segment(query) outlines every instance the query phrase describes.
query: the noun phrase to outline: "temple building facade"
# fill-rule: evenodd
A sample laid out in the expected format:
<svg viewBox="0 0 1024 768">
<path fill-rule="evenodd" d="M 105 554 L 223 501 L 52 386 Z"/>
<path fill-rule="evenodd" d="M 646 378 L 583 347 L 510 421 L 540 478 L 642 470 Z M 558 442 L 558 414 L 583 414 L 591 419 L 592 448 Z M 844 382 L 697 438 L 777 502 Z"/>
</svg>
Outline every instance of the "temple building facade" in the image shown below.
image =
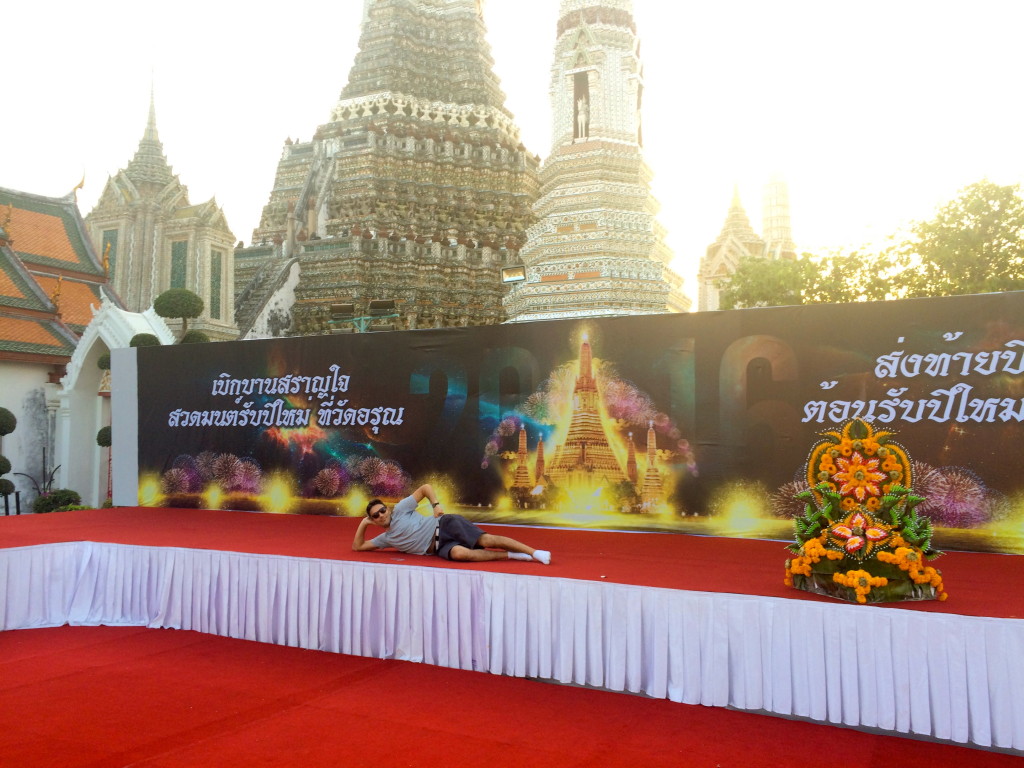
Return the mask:
<svg viewBox="0 0 1024 768">
<path fill-rule="evenodd" d="M 244 332 L 263 313 L 298 265 L 292 301 L 278 301 L 278 315 L 286 311 L 290 319 L 280 333 L 305 334 L 331 332 L 331 303 L 352 303 L 357 314 L 366 314 L 370 300 L 395 300 L 399 328 L 438 327 L 492 324 L 504 321 L 502 267 L 517 263 L 538 193 L 538 158 L 526 151 L 495 74 L 479 0 L 366 0 L 359 48 L 347 82 L 326 123 L 317 128 L 310 142 L 286 141 L 268 202 L 252 238 L 252 247 L 237 252 L 239 324 Z"/>
<path fill-rule="evenodd" d="M 556 318 L 682 312 L 690 309 L 690 301 L 682 292 L 682 278 L 668 267 L 673 255 L 665 242 L 665 230 L 657 220 L 659 206 L 650 189 L 652 174 L 643 157 L 641 115 L 644 81 L 631 0 L 561 0 L 552 74 L 553 149 L 541 172 L 541 197 L 533 208 L 538 220 L 528 231 L 522 254 L 526 281 L 514 284 L 504 303 L 511 321 L 523 321 Z"/>
<path fill-rule="evenodd" d="M 234 237 L 215 198 L 195 206 L 189 202 L 188 191 L 171 169 L 158 136 L 154 104 L 151 98 L 148 121 L 137 151 L 126 167 L 108 179 L 98 202 L 85 219 L 88 232 L 97 253 L 109 268 L 114 289 L 131 312 L 143 312 L 151 307 L 155 298 L 170 288 L 186 288 L 204 300 L 204 311 L 200 317 L 189 321 L 189 328 L 203 332 L 213 339 L 233 339 L 239 334 L 234 319 Z M 173 329 L 180 328 L 181 320 L 168 320 Z"/>
<path fill-rule="evenodd" d="M 723 227 L 717 239 L 709 246 L 701 260 L 698 275 L 699 311 L 719 310 L 721 292 L 743 258 L 794 259 L 797 255 L 792 236 L 788 187 L 780 177 L 773 177 L 764 189 L 762 227 L 765 236 L 759 236 L 753 228 L 740 199 L 738 188 L 734 188 L 733 199 Z"/>
<path fill-rule="evenodd" d="M 78 490 L 86 504 L 98 505 L 109 495 L 109 449 L 97 445 L 97 430 L 110 424 L 110 373 L 97 366 L 100 358 L 114 348 L 127 346 L 135 333 L 153 333 L 163 344 L 173 341 L 169 328 L 150 309 L 147 315 L 128 313 L 112 288 L 106 268 L 91 243 L 73 191 L 59 198 L 0 188 L 0 382 L 0 406 L 10 411 L 18 422 L 13 432 L 0 438 L 0 453 L 12 463 L 11 472 L 3 478 L 12 481 L 16 492 L 5 500 L 11 514 L 31 511 L 34 498 L 57 487 Z"/>
</svg>

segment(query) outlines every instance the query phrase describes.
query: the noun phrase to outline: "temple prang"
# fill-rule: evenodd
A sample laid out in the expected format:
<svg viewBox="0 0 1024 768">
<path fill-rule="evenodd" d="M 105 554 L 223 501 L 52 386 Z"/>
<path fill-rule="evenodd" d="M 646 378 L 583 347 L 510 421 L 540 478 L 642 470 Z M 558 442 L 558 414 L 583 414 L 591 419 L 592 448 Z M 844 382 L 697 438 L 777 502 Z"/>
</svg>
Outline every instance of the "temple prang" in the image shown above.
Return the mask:
<svg viewBox="0 0 1024 768">
<path fill-rule="evenodd" d="M 494 70 L 478 0 L 368 0 L 364 8 L 359 50 L 340 98 L 309 141 L 286 141 L 270 197 L 252 237 L 253 247 L 238 253 L 239 285 L 262 279 L 270 288 L 252 291 L 238 307 L 241 326 L 264 305 L 262 294 L 281 282 L 281 266 L 296 258 L 300 269 L 289 333 L 330 333 L 329 307 L 332 302 L 352 302 L 360 313 L 372 299 L 394 299 L 401 329 L 496 324 L 504 321 L 502 267 L 517 263 L 539 188 L 539 159 L 524 147 Z"/>
<path fill-rule="evenodd" d="M 660 207 L 649 186 L 653 174 L 643 158 L 641 112 L 644 81 L 631 0 L 562 0 L 552 70 L 553 151 L 541 171 L 541 196 L 533 208 L 538 220 L 529 228 L 522 254 L 527 280 L 515 285 L 504 302 L 511 321 L 690 311 L 690 300 L 682 293 L 683 279 L 669 267 L 673 255 L 665 241 L 665 229 L 656 218 Z"/>
</svg>

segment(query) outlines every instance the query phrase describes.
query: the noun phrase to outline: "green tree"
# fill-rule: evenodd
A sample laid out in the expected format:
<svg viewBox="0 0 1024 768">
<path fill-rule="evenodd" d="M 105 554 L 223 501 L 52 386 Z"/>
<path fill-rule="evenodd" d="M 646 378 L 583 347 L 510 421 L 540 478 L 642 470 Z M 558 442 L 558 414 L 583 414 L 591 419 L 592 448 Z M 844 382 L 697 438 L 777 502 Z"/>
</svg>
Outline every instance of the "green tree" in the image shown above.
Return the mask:
<svg viewBox="0 0 1024 768">
<path fill-rule="evenodd" d="M 157 296 L 153 305 L 155 312 L 160 316 L 166 318 L 180 318 L 182 322 L 182 335 L 188 332 L 187 324 L 188 320 L 198 317 L 202 314 L 204 307 L 203 299 L 193 292 L 183 288 L 172 288 Z"/>
<path fill-rule="evenodd" d="M 955 199 L 940 208 L 934 218 L 914 225 L 911 237 L 895 248 L 893 254 L 902 271 L 895 279 L 905 296 L 915 297 L 997 292 L 1024 289 L 1024 200 L 1017 185 L 1001 186 L 987 180 L 982 180 L 963 189 Z"/>
<path fill-rule="evenodd" d="M 839 250 L 820 256 L 812 257 L 805 254 L 803 258 L 809 260 L 804 275 L 806 280 L 802 290 L 803 304 L 827 303 L 846 303 L 890 299 L 894 268 L 891 256 L 887 253 L 877 254 Z"/>
<path fill-rule="evenodd" d="M 804 257 L 794 260 L 747 257 L 740 260 L 735 271 L 722 287 L 720 298 L 720 308 L 727 309 L 803 304 L 803 290 L 809 281 L 807 273 L 809 261 Z"/>
</svg>

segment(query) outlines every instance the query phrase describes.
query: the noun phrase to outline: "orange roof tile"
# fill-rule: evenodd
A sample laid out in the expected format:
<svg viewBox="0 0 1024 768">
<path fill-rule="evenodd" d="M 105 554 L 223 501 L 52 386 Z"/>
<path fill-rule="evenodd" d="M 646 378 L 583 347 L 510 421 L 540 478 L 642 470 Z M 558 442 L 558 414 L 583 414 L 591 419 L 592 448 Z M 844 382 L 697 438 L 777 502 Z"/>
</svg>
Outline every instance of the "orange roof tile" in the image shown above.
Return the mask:
<svg viewBox="0 0 1024 768">
<path fill-rule="evenodd" d="M 15 345 L 30 345 L 50 348 L 51 354 L 70 354 L 71 347 L 67 340 L 59 336 L 47 326 L 47 321 L 4 317 L 2 323 L 3 328 L 2 341 L 8 343 L 0 344 L 0 348 Z"/>
<path fill-rule="evenodd" d="M 25 298 L 26 294 L 3 269 L 0 269 L 0 296 L 15 298 Z"/>
<path fill-rule="evenodd" d="M 10 224 L 5 228 L 12 241 L 12 248 L 20 253 L 45 256 L 75 265 L 80 263 L 77 253 L 69 240 L 64 221 L 56 215 L 45 214 L 14 207 Z"/>
<path fill-rule="evenodd" d="M 65 278 L 61 283 L 61 294 L 59 302 L 61 318 L 67 324 L 86 326 L 92 319 L 92 312 L 89 305 L 99 306 L 101 300 L 97 293 L 97 285 L 78 281 Z M 51 301 L 57 285 L 57 278 L 36 274 L 32 274 Z"/>
</svg>

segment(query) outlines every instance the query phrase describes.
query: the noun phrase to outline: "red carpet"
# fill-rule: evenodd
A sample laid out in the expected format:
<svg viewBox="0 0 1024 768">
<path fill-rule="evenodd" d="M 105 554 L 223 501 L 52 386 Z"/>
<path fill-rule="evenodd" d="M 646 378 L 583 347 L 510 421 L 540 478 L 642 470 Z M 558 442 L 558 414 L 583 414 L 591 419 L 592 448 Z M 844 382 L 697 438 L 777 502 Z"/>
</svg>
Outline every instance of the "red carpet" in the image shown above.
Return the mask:
<svg viewBox="0 0 1024 768">
<path fill-rule="evenodd" d="M 370 562 L 403 563 L 446 568 L 473 568 L 678 589 L 761 595 L 797 599 L 824 600 L 783 586 L 783 565 L 788 553 L 780 542 L 664 534 L 624 533 L 491 526 L 495 530 L 554 553 L 554 563 L 548 567 L 532 563 L 457 564 L 430 557 L 408 556 L 392 551 L 356 554 L 349 548 L 358 519 L 299 515 L 277 515 L 246 512 L 122 507 L 118 508 L 0 518 L 0 548 L 66 541 L 96 541 L 166 547 L 198 548 Z M 895 609 L 936 611 L 966 615 L 1024 619 L 1024 556 L 954 552 L 937 561 L 951 597 L 945 603 L 933 601 L 901 604 Z"/>
<path fill-rule="evenodd" d="M 772 768 L 799 763 L 846 768 L 919 765 L 931 768 L 1020 766 L 1020 757 L 732 711 L 401 662 L 368 659 L 261 644 L 183 631 L 101 627 L 64 628 L 0 632 L 0 710 L 8 714 L 0 731 L 0 765 L 21 768 L 58 766 L 72 768 L 263 766 L 508 766 L 512 767 L 687 766 L 714 768 Z"/>
</svg>

